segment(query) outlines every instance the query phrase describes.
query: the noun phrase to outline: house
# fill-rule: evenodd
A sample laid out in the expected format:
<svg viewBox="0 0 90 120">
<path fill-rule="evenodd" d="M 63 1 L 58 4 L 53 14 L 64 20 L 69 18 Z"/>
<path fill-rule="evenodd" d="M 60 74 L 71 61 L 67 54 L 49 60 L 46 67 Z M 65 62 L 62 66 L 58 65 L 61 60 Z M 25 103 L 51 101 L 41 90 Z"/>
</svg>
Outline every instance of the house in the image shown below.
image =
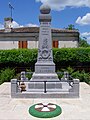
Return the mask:
<svg viewBox="0 0 90 120">
<path fill-rule="evenodd" d="M 38 48 L 39 30 L 39 27 L 24 27 L 16 28 L 12 28 L 11 24 L 12 20 L 11 18 L 5 18 L 5 29 L 0 30 L 0 49 L 11 49 L 26 48 Z M 52 34 L 52 46 L 55 48 L 76 48 L 78 47 L 79 39 L 79 32 L 75 30 L 71 30 L 63 29 L 52 28 L 51 30 Z"/>
</svg>

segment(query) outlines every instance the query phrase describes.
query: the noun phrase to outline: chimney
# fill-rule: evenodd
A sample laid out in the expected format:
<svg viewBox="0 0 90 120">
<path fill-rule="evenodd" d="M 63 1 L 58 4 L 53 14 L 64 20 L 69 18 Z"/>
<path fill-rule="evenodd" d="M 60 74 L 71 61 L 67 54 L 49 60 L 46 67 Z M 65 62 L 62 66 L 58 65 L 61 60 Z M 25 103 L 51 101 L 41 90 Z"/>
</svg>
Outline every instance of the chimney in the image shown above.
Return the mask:
<svg viewBox="0 0 90 120">
<path fill-rule="evenodd" d="M 11 32 L 12 30 L 12 23 L 13 19 L 10 17 L 6 18 L 4 18 L 4 24 L 5 32 Z"/>
</svg>

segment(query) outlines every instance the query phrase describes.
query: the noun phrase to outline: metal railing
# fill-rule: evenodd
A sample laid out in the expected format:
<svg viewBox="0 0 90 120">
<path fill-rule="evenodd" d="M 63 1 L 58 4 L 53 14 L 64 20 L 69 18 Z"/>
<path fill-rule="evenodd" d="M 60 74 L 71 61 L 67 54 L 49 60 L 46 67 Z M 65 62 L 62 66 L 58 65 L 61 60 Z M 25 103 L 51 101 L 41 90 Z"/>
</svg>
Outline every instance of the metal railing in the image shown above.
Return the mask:
<svg viewBox="0 0 90 120">
<path fill-rule="evenodd" d="M 47 87 L 45 86 L 47 86 L 47 82 L 68 82 L 71 87 L 72 87 L 74 86 L 69 83 L 69 81 L 30 81 L 27 80 L 25 81 L 18 80 L 17 83 L 18 81 L 20 86 L 20 82 L 38 82 L 36 83 L 41 82 L 45 83 L 44 84 L 44 93 L 48 92 L 47 91 Z M 70 81 L 71 82 L 73 83 L 73 79 L 72 81 Z"/>
<path fill-rule="evenodd" d="M 50 81 L 52 80 L 48 81 L 31 81 L 27 79 L 26 80 L 26 75 L 29 74 L 33 74 L 33 72 L 23 72 L 25 71 L 21 72 L 21 76 L 20 74 L 21 80 L 17 80 L 17 81 L 19 84 L 20 86 L 20 82 L 43 82 L 44 84 L 44 93 L 48 92 L 47 91 L 47 82 L 66 82 L 70 85 L 69 86 L 73 87 L 73 78 L 68 74 L 69 75 L 65 74 L 67 75 L 64 74 L 64 78 L 63 76 L 60 80 L 59 78 L 59 81 Z M 63 74 L 63 72 L 57 72 L 57 74 Z M 66 77 L 66 78 L 65 79 L 65 77 Z"/>
</svg>

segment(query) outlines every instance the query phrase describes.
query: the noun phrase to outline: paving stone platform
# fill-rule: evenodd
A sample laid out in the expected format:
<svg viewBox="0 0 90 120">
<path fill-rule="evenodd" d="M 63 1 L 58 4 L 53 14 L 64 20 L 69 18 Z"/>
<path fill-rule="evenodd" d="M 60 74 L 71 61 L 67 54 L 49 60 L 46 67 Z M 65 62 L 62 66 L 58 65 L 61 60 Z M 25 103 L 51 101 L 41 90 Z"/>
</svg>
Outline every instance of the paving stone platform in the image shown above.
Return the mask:
<svg viewBox="0 0 90 120">
<path fill-rule="evenodd" d="M 11 88 L 11 84 L 9 83 L 2 83 L 4 84 L 0 85 L 0 120 L 47 120 L 43 118 L 36 118 L 30 115 L 28 111 L 29 107 L 36 103 L 42 103 L 40 102 L 50 103 L 48 102 L 56 104 L 61 106 L 62 110 L 62 114 L 60 116 L 53 118 L 46 119 L 48 120 L 90 120 L 90 86 L 85 83 L 80 83 L 80 98 L 67 99 L 61 98 L 55 99 L 57 98 L 43 99 L 35 99 L 37 98 L 33 99 L 32 98 L 28 99 L 12 99 L 11 96 L 11 92 L 10 94 Z"/>
</svg>

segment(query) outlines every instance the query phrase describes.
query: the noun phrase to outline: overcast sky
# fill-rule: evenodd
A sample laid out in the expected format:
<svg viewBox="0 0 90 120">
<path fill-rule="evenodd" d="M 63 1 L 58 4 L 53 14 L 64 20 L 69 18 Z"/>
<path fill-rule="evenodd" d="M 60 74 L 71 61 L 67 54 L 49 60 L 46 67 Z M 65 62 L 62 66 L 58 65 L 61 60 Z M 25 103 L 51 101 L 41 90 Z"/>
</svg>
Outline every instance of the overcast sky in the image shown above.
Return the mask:
<svg viewBox="0 0 90 120">
<path fill-rule="evenodd" d="M 47 4 L 51 7 L 52 11 L 51 13 L 52 17 L 52 28 L 62 28 L 66 27 L 70 24 L 74 24 L 75 26 L 75 28 L 79 29 L 80 32 L 83 37 L 87 37 L 87 40 L 90 44 L 90 0 L 0 0 L 0 28 L 3 28 L 4 22 L 4 18 L 6 17 L 10 17 L 10 11 L 8 3 L 10 2 L 13 6 L 14 7 L 13 14 L 13 26 L 15 27 L 32 26 L 39 26 L 39 22 L 38 19 L 39 13 L 40 15 L 39 9 L 42 3 L 43 4 Z"/>
</svg>

